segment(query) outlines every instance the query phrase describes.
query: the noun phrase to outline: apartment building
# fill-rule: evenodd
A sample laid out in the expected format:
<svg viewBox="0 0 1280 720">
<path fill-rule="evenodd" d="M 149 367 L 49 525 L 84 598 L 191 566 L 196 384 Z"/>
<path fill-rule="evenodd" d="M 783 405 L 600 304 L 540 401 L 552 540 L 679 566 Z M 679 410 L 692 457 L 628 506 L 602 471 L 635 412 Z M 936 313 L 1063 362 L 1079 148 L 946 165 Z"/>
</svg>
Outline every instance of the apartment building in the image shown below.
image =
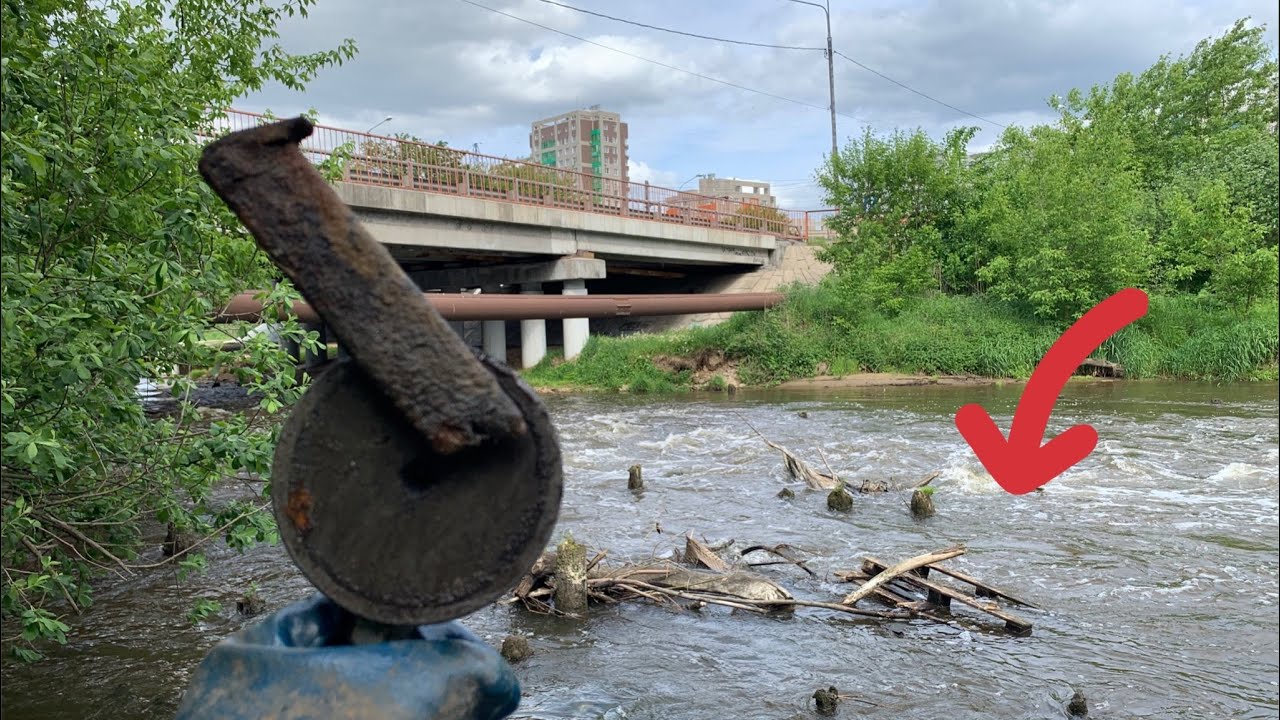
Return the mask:
<svg viewBox="0 0 1280 720">
<path fill-rule="evenodd" d="M 719 178 L 712 174 L 707 174 L 699 179 L 698 194 L 703 196 L 736 201 L 748 204 L 757 204 L 769 207 L 777 207 L 776 199 L 771 193 L 771 187 L 769 183 L 765 182 L 727 178 Z"/>
<path fill-rule="evenodd" d="M 584 110 L 576 110 L 532 123 L 530 138 L 530 150 L 533 161 L 552 167 L 575 171 L 591 177 L 582 179 L 583 189 L 589 189 L 615 196 L 625 193 L 629 181 L 628 168 L 628 128 L 617 113 L 600 110 L 598 105 Z"/>
</svg>

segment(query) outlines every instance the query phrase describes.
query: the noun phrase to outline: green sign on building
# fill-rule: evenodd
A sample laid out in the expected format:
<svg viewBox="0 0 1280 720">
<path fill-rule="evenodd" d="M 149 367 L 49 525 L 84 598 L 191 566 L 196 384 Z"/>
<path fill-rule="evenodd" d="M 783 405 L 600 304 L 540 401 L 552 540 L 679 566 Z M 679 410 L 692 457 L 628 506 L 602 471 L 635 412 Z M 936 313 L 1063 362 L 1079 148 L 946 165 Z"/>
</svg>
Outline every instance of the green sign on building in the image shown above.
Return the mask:
<svg viewBox="0 0 1280 720">
<path fill-rule="evenodd" d="M 601 132 L 599 127 L 592 129 L 590 142 L 591 152 L 591 164 L 593 177 L 593 190 L 599 192 L 602 188 L 602 147 Z"/>
</svg>

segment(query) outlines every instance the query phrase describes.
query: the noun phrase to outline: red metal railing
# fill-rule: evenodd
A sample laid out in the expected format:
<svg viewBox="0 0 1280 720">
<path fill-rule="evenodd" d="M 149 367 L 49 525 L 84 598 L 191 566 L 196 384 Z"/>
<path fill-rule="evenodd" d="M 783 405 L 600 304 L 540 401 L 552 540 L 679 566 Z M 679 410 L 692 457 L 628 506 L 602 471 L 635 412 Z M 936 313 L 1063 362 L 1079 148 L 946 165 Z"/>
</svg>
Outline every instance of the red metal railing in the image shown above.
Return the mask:
<svg viewBox="0 0 1280 720">
<path fill-rule="evenodd" d="M 715 227 L 767 234 L 786 239 L 805 240 L 826 236 L 821 216 L 835 211 L 791 211 L 639 183 L 634 183 L 541 165 L 533 162 L 508 159 L 397 138 L 317 125 L 313 134 L 303 142 L 302 151 L 317 163 L 334 164 L 346 182 L 407 188 L 415 190 L 706 227 Z M 269 122 L 272 118 L 249 112 L 231 110 L 214 121 L 215 133 L 244 129 Z"/>
</svg>

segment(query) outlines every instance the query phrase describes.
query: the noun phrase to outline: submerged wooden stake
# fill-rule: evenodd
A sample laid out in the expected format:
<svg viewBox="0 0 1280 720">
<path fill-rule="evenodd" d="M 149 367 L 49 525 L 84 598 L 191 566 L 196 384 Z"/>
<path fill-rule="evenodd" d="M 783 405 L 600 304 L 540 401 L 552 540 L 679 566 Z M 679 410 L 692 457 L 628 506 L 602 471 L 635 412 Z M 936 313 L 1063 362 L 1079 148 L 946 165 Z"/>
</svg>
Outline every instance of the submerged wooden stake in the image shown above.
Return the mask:
<svg viewBox="0 0 1280 720">
<path fill-rule="evenodd" d="M 832 686 L 826 689 L 818 689 L 813 695 L 817 713 L 821 715 L 830 716 L 836 713 L 840 697 L 837 687 Z"/>
<path fill-rule="evenodd" d="M 1066 708 L 1068 713 L 1072 717 L 1086 717 L 1088 713 L 1087 701 L 1082 691 L 1076 688 Z"/>
<path fill-rule="evenodd" d="M 913 491 L 910 501 L 910 509 L 912 514 L 916 519 L 921 520 L 926 519 L 935 515 L 936 511 L 931 492 L 929 492 L 924 488 L 920 488 Z"/>
<path fill-rule="evenodd" d="M 556 610 L 569 614 L 576 614 L 585 612 L 587 608 L 586 566 L 585 548 L 574 541 L 571 537 L 567 537 L 557 547 L 555 573 L 555 587 L 554 600 Z"/>
<path fill-rule="evenodd" d="M 827 498 L 827 505 L 830 510 L 842 512 L 852 511 L 853 503 L 852 497 L 844 488 L 842 483 L 841 485 L 831 490 Z"/>
</svg>

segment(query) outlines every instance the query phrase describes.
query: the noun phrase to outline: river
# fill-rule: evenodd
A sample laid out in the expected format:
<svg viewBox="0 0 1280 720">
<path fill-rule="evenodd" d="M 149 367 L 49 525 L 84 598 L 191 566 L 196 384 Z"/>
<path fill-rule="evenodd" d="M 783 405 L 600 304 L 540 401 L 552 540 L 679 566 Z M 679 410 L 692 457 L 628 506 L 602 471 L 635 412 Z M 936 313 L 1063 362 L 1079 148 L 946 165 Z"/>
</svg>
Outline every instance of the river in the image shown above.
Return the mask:
<svg viewBox="0 0 1280 720">
<path fill-rule="evenodd" d="M 565 452 L 566 491 L 559 528 L 618 562 L 669 554 L 689 531 L 713 541 L 733 538 L 736 545 L 789 543 L 809 555 L 816 580 L 787 565 L 761 569 L 800 597 L 833 601 L 851 588 L 830 579 L 830 571 L 856 568 L 865 554 L 892 561 L 962 542 L 969 552 L 949 564 L 1038 604 L 1042 609 L 1014 609 L 1035 626 L 1031 637 L 1012 638 L 990 625 L 857 619 L 822 610 L 800 610 L 790 619 L 734 614 L 724 607 L 682 612 L 636 602 L 596 609 L 584 623 L 538 616 L 510 606 L 487 607 L 464 622 L 496 646 L 507 633 L 527 633 L 536 654 L 516 667 L 526 695 L 516 718 L 674 718 L 811 718 L 813 690 L 833 684 L 846 695 L 839 718 L 1055 718 L 1076 686 L 1088 696 L 1093 718 L 1276 718 L 1280 712 L 1280 527 L 1277 384 L 1087 383 L 1069 385 L 1056 409 L 1050 434 L 1084 421 L 1101 436 L 1095 453 L 1037 493 L 1012 497 L 987 477 L 953 426 L 954 412 L 966 402 L 981 402 L 1006 430 L 1021 386 L 903 387 L 666 397 L 576 395 L 548 397 Z M 253 583 L 271 608 L 306 595 L 310 590 L 279 547 L 263 546 L 242 555 L 222 548 L 211 553 L 208 573 L 181 583 L 172 569 L 103 584 L 94 607 L 79 619 L 69 644 L 35 666 L 4 665 L 3 716 L 15 719 L 168 717 L 192 669 L 213 642 L 248 622 L 234 613 L 235 598 Z M 828 511 L 823 493 L 804 491 L 786 478 L 779 457 L 745 423 L 821 468 L 819 448 L 836 471 L 848 478 L 911 482 L 937 470 L 937 516 L 922 524 L 910 518 L 904 493 L 857 496 L 850 514 Z M 217 597 L 225 609 L 197 625 L 183 617 L 199 596 Z M 638 497 L 626 489 L 627 467 L 642 463 L 647 489 Z M 797 490 L 793 501 L 775 497 L 788 484 Z"/>
</svg>

